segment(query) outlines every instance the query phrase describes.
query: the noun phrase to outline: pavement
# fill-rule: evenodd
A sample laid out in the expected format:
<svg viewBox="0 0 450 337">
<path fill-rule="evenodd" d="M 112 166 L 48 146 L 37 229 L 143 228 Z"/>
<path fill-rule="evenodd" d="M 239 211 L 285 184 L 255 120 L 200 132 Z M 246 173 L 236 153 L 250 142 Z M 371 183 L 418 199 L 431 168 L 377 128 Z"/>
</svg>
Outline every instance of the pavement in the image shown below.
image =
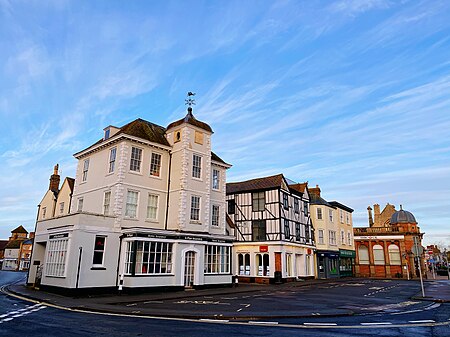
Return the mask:
<svg viewBox="0 0 450 337">
<path fill-rule="evenodd" d="M 212 302 L 213 297 L 221 296 L 223 298 L 236 298 L 243 299 L 260 296 L 267 296 L 274 292 L 283 293 L 292 293 L 296 291 L 307 291 L 302 287 L 317 286 L 340 283 L 359 281 L 363 282 L 368 279 L 346 278 L 341 279 L 299 281 L 276 285 L 240 284 L 236 287 L 178 291 L 144 293 L 140 294 L 102 295 L 78 297 L 66 296 L 29 288 L 22 284 L 9 285 L 6 290 L 13 294 L 47 304 L 72 310 L 83 310 L 116 314 L 161 317 L 170 317 L 204 319 L 221 319 L 226 318 L 238 320 L 243 319 L 306 317 L 321 315 L 322 317 L 349 316 L 355 314 L 352 310 L 330 306 L 322 306 L 317 312 L 311 313 L 311 307 L 304 309 L 287 305 L 283 310 L 277 311 L 261 309 L 256 316 L 252 317 L 245 314 L 245 310 L 241 312 L 229 309 L 222 302 Z M 426 296 L 422 298 L 422 292 L 410 298 L 416 300 L 450 303 L 450 281 L 442 279 L 436 280 L 424 280 Z M 221 318 L 208 310 L 210 304 L 222 305 L 221 309 L 224 314 Z M 190 310 L 188 306 L 180 304 L 196 304 L 197 308 L 203 304 L 204 310 Z"/>
</svg>

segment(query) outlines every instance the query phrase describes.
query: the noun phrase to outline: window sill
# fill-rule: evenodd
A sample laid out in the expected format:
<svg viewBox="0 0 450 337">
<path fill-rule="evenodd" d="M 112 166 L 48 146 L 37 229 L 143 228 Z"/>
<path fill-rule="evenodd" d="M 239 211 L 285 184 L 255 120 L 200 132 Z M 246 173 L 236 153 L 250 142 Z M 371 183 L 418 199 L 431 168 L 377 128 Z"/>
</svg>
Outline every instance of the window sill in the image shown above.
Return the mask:
<svg viewBox="0 0 450 337">
<path fill-rule="evenodd" d="M 140 220 L 136 217 L 130 218 L 132 217 L 126 217 L 125 215 L 124 220 L 138 221 Z"/>
<path fill-rule="evenodd" d="M 101 266 L 95 267 L 97 266 L 92 266 L 90 270 L 106 270 L 106 268 Z"/>
<path fill-rule="evenodd" d="M 202 178 L 192 177 L 192 179 L 196 181 L 203 182 L 203 179 Z"/>
<path fill-rule="evenodd" d="M 129 170 L 128 173 L 136 175 L 138 175 L 142 176 L 142 173 L 140 172 Z"/>
<path fill-rule="evenodd" d="M 190 222 L 188 223 L 198 225 L 202 225 L 202 222 L 195 220 L 190 220 Z"/>
<path fill-rule="evenodd" d="M 114 172 L 110 172 L 105 175 L 105 176 L 109 176 L 114 175 L 115 172 L 113 171 Z"/>
<path fill-rule="evenodd" d="M 149 177 L 155 179 L 162 180 L 162 179 L 161 175 L 157 176 L 153 175 L 150 174 Z"/>
<path fill-rule="evenodd" d="M 158 219 L 146 219 L 145 222 L 152 223 L 159 223 Z"/>
</svg>

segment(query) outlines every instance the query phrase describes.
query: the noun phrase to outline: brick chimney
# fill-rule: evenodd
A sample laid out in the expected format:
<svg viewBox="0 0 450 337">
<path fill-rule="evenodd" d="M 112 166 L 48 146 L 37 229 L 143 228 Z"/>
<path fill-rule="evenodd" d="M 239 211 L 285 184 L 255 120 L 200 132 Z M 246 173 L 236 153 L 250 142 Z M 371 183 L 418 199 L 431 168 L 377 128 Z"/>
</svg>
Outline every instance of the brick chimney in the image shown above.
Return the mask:
<svg viewBox="0 0 450 337">
<path fill-rule="evenodd" d="M 311 194 L 316 195 L 314 196 L 320 197 L 321 189 L 320 191 L 319 185 L 315 185 L 317 186 L 314 188 L 308 188 L 308 190 L 310 193 Z"/>
<path fill-rule="evenodd" d="M 54 191 L 52 192 L 57 192 L 59 191 L 60 175 L 58 174 L 58 170 L 59 166 L 57 163 L 54 167 L 54 171 L 53 175 L 51 175 L 50 179 L 49 190 Z"/>
<path fill-rule="evenodd" d="M 380 226 L 380 205 L 378 204 L 374 204 L 374 223 L 376 227 Z"/>
<path fill-rule="evenodd" d="M 369 206 L 367 207 L 369 219 L 369 226 L 372 227 L 374 223 L 372 215 L 372 208 Z"/>
<path fill-rule="evenodd" d="M 29 235 L 29 239 L 33 239 L 35 236 L 35 232 L 30 232 Z"/>
</svg>

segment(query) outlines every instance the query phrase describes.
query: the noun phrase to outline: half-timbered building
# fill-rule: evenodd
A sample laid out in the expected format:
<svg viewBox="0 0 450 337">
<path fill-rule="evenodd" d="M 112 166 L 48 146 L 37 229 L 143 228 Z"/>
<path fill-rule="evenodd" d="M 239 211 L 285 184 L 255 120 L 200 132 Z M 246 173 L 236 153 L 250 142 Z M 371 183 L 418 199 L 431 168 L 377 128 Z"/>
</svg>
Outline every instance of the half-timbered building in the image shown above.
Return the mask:
<svg viewBox="0 0 450 337">
<path fill-rule="evenodd" d="M 306 183 L 300 184 L 289 184 L 282 174 L 233 183 L 227 183 L 226 191 L 228 219 L 234 226 L 236 240 L 233 247 L 233 260 L 234 272 L 240 281 L 263 283 L 288 281 L 298 278 L 305 278 L 314 277 L 314 233 L 310 217 L 309 202 L 309 195 Z"/>
</svg>

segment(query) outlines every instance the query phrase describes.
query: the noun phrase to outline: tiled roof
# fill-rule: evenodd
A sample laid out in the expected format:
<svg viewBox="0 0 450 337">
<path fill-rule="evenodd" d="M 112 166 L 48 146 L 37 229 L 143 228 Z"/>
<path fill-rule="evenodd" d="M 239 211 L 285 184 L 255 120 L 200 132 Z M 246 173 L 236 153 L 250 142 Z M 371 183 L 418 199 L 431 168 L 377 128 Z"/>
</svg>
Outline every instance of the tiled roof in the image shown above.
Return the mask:
<svg viewBox="0 0 450 337">
<path fill-rule="evenodd" d="M 298 183 L 289 185 L 288 187 L 293 190 L 301 193 L 305 193 L 304 192 L 308 185 L 307 181 L 306 183 Z"/>
<path fill-rule="evenodd" d="M 310 193 L 311 198 L 310 199 L 310 203 L 313 205 L 324 205 L 332 208 L 336 208 L 336 207 L 327 202 L 327 201 L 316 194 Z"/>
<path fill-rule="evenodd" d="M 24 239 L 20 239 L 14 240 L 9 241 L 5 248 L 10 249 L 20 248 L 21 243 L 25 240 L 27 239 L 25 237 Z"/>
<path fill-rule="evenodd" d="M 273 176 L 258 178 L 241 182 L 231 183 L 226 183 L 226 193 L 231 194 L 248 191 L 260 190 L 264 190 L 276 188 L 281 187 L 283 179 L 284 179 L 282 174 L 278 174 Z"/>
<path fill-rule="evenodd" d="M 339 208 L 343 209 L 349 212 L 353 212 L 354 210 L 351 208 L 336 201 L 330 201 L 329 204 L 331 204 L 331 205 L 336 207 Z"/>
<path fill-rule="evenodd" d="M 170 146 L 165 136 L 166 129 L 163 127 L 139 118 L 129 123 L 122 127 L 118 133 L 124 133 L 133 136 L 141 138 L 152 142 L 161 144 L 166 146 Z"/>
<path fill-rule="evenodd" d="M 205 130 L 212 133 L 213 132 L 210 126 L 207 124 L 196 119 L 193 115 L 191 111 L 188 111 L 188 112 L 185 117 L 177 121 L 170 123 L 167 127 L 167 129 L 169 129 L 180 125 L 184 123 L 187 123 L 193 125 L 197 127 Z"/>
<path fill-rule="evenodd" d="M 9 241 L 7 240 L 0 240 L 0 250 L 4 250 Z"/>
<path fill-rule="evenodd" d="M 73 191 L 75 179 L 73 178 L 66 177 L 68 178 L 66 178 L 68 183 L 68 184 L 71 191 Z"/>
<path fill-rule="evenodd" d="M 11 233 L 24 233 L 28 234 L 28 232 L 21 224 L 20 226 L 13 230 Z"/>
<path fill-rule="evenodd" d="M 222 160 L 220 157 L 213 152 L 211 152 L 211 160 L 222 163 L 226 165 L 230 165 L 231 167 L 231 165 Z"/>
</svg>

